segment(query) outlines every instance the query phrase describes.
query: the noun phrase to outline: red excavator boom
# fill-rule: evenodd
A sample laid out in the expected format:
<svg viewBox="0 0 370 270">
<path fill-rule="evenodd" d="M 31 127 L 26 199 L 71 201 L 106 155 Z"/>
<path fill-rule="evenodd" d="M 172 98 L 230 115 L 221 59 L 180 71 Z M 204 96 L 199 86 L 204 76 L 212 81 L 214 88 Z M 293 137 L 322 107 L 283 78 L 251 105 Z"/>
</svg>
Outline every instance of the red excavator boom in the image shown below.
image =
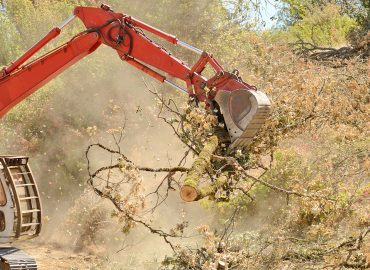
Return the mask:
<svg viewBox="0 0 370 270">
<path fill-rule="evenodd" d="M 101 8 L 87 7 L 77 7 L 72 17 L 68 19 L 60 26 L 53 29 L 42 39 L 16 61 L 0 72 L 0 117 L 13 107 L 59 74 L 82 58 L 96 50 L 102 44 L 106 45 L 117 51 L 120 59 L 141 70 L 161 82 L 168 84 L 193 96 L 199 101 L 207 103 L 210 107 L 219 106 L 232 142 L 231 147 L 247 147 L 267 116 L 270 108 L 270 103 L 266 95 L 244 81 L 239 77 L 237 72 L 226 72 L 212 55 L 179 40 L 174 36 L 166 33 L 127 15 L 113 12 L 109 6 L 103 4 Z M 50 52 L 26 64 L 30 58 L 53 39 L 58 36 L 64 27 L 77 17 L 85 24 L 86 30 L 75 36 L 71 40 Z M 199 60 L 191 67 L 175 57 L 162 46 L 154 42 L 146 36 L 144 31 L 149 32 L 171 43 L 180 45 L 200 55 Z M 214 70 L 214 76 L 208 79 L 201 75 L 208 63 Z M 167 75 L 185 81 L 186 89 L 168 80 Z"/>
<path fill-rule="evenodd" d="M 266 95 L 242 80 L 237 71 L 227 72 L 210 54 L 179 40 L 175 37 L 122 13 L 114 13 L 109 6 L 103 4 L 100 8 L 88 7 L 76 7 L 73 16 L 66 20 L 62 25 L 51 30 L 48 34 L 17 60 L 0 71 L 0 118 L 18 103 L 37 90 L 73 64 L 94 51 L 103 44 L 114 49 L 122 60 L 139 69 L 156 79 L 186 93 L 201 102 L 205 102 L 214 111 L 223 114 L 219 118 L 223 120 L 230 136 L 230 148 L 245 148 L 250 144 L 254 136 L 264 122 L 269 112 L 270 102 Z M 36 236 L 40 233 L 42 224 L 42 209 L 39 193 L 26 157 L 20 156 L 0 156 L 0 243 L 8 243 L 18 239 L 25 239 Z M 35 260 L 16 248 L 0 248 L 0 269 L 37 269 Z M 61 33 L 62 29 L 70 23 L 74 18 L 78 18 L 84 23 L 86 30 L 75 36 L 68 42 L 45 54 L 31 61 L 29 60 L 47 44 Z M 145 31 L 153 34 L 171 43 L 180 45 L 200 55 L 199 60 L 191 67 L 175 57 L 162 46 L 156 43 L 146 36 Z M 207 64 L 214 69 L 214 75 L 210 78 L 205 78 L 202 74 Z M 169 80 L 166 76 L 182 80 L 186 86 L 182 87 Z"/>
</svg>

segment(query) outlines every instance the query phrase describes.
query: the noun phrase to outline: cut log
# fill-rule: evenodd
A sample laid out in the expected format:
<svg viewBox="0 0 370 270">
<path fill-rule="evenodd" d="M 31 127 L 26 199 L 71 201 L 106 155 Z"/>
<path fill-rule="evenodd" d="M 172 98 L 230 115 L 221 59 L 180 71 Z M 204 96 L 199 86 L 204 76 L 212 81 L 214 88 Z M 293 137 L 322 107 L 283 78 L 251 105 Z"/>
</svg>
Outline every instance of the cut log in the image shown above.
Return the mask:
<svg viewBox="0 0 370 270">
<path fill-rule="evenodd" d="M 217 190 L 226 184 L 228 180 L 228 178 L 224 174 L 217 178 L 215 182 L 210 184 L 206 186 L 201 188 L 197 198 L 197 200 L 204 199 L 202 198 L 208 197 L 212 199 L 213 198 L 214 200 Z"/>
<path fill-rule="evenodd" d="M 217 265 L 217 270 L 227 270 L 227 266 L 225 262 L 221 261 L 219 261 Z"/>
<path fill-rule="evenodd" d="M 215 152 L 218 146 L 219 141 L 217 136 L 212 136 L 206 143 L 203 149 L 200 153 L 198 157 L 194 162 L 191 168 L 184 181 L 184 185 L 181 189 L 180 195 L 183 200 L 187 202 L 191 202 L 197 200 L 201 192 L 198 189 L 199 185 L 199 181 L 202 177 L 206 171 L 207 167 L 209 167 L 213 153 Z"/>
</svg>

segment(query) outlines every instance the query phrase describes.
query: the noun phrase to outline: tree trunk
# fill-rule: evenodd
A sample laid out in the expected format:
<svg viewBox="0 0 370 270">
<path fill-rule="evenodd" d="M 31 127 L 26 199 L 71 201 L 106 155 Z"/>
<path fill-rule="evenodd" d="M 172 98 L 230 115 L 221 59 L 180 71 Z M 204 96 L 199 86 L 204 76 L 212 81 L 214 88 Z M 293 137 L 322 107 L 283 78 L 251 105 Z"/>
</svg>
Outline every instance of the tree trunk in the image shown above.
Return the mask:
<svg viewBox="0 0 370 270">
<path fill-rule="evenodd" d="M 215 182 L 203 187 L 199 190 L 198 189 L 198 194 L 197 201 L 206 197 L 215 198 L 215 193 L 216 195 L 217 190 L 226 184 L 228 180 L 227 176 L 224 174 L 217 178 Z"/>
<path fill-rule="evenodd" d="M 206 143 L 203 149 L 193 164 L 191 169 L 185 179 L 184 184 L 181 190 L 180 194 L 182 199 L 187 202 L 191 202 L 197 200 L 201 192 L 198 187 L 199 185 L 199 181 L 202 177 L 206 171 L 207 167 L 209 167 L 213 153 L 215 152 L 218 146 L 219 141 L 217 136 L 212 136 Z"/>
<path fill-rule="evenodd" d="M 219 261 L 217 265 L 217 270 L 227 270 L 227 266 L 225 262 L 221 261 Z"/>
</svg>

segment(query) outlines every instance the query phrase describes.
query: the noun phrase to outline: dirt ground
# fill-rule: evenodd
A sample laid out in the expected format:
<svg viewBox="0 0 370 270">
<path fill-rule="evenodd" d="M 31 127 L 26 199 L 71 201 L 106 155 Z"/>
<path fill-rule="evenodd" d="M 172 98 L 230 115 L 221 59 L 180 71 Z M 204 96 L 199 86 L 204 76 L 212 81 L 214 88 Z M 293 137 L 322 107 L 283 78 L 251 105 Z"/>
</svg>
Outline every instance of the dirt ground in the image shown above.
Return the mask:
<svg viewBox="0 0 370 270">
<path fill-rule="evenodd" d="M 73 250 L 69 250 L 58 247 L 58 246 L 49 244 L 45 245 L 35 242 L 29 243 L 22 243 L 16 246 L 35 258 L 38 265 L 38 269 L 43 270 L 63 269 L 74 270 L 101 269 L 108 269 L 104 265 L 103 259 L 96 257 L 98 256 L 88 254 L 83 252 L 76 254 Z"/>
</svg>

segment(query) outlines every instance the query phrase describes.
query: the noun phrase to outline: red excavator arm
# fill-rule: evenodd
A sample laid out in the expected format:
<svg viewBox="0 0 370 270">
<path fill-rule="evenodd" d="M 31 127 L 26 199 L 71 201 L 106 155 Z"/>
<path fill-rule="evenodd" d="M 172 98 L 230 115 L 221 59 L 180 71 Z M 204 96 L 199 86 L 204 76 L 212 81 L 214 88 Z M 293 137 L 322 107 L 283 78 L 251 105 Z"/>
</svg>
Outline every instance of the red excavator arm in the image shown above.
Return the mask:
<svg viewBox="0 0 370 270">
<path fill-rule="evenodd" d="M 109 6 L 103 4 L 101 8 L 87 7 L 77 7 L 72 17 L 67 20 L 59 27 L 55 27 L 41 40 L 17 60 L 0 72 L 0 117 L 17 104 L 76 62 L 94 51 L 102 44 L 106 45 L 117 51 L 120 59 L 141 70 L 161 82 L 166 83 L 195 97 L 198 101 L 205 102 L 211 107 L 215 106 L 219 107 L 228 130 L 233 147 L 244 147 L 248 145 L 257 131 L 264 122 L 270 108 L 270 103 L 266 95 L 246 83 L 239 77 L 237 72 L 227 72 L 210 54 L 179 40 L 175 37 L 124 14 L 113 12 Z M 48 53 L 26 64 L 29 59 L 49 42 L 60 34 L 61 30 L 77 16 L 84 24 L 87 29 L 75 36 L 68 42 Z M 149 32 L 171 43 L 180 45 L 200 55 L 200 59 L 191 68 L 172 55 L 163 47 L 154 42 L 146 36 L 144 31 Z M 201 75 L 208 63 L 215 71 L 214 77 L 207 79 Z M 166 74 L 184 81 L 186 85 L 185 89 L 168 80 Z"/>
<path fill-rule="evenodd" d="M 161 82 L 166 83 L 194 97 L 198 101 L 204 102 L 212 109 L 217 108 L 220 113 L 230 136 L 231 148 L 243 148 L 249 145 L 252 139 L 267 117 L 270 107 L 270 102 L 266 95 L 246 83 L 239 77 L 238 72 L 228 72 L 214 59 L 212 55 L 189 45 L 172 36 L 124 14 L 113 12 L 108 5 L 102 5 L 101 8 L 85 7 L 77 7 L 72 17 L 65 21 L 62 25 L 51 30 L 48 34 L 17 60 L 0 71 L 0 117 L 17 104 L 76 62 L 94 51 L 103 44 L 117 51 L 120 59 L 143 71 Z M 8 243 L 18 239 L 25 239 L 36 236 L 40 233 L 42 224 L 42 210 L 39 192 L 26 156 L 0 156 L 0 243 Z M 38 52 L 53 39 L 57 37 L 63 28 L 77 17 L 85 24 L 86 30 L 75 36 L 70 41 L 32 61 L 28 60 Z M 200 55 L 199 59 L 192 68 L 173 56 L 163 47 L 154 42 L 146 36 L 144 32 L 149 32 L 173 44 L 178 44 Z M 0 269 L 35 269 L 35 261 L 18 250 L 0 248 Z M 214 76 L 207 78 L 201 75 L 207 64 L 214 68 Z M 167 75 L 182 80 L 187 87 L 183 88 L 167 79 Z"/>
</svg>

